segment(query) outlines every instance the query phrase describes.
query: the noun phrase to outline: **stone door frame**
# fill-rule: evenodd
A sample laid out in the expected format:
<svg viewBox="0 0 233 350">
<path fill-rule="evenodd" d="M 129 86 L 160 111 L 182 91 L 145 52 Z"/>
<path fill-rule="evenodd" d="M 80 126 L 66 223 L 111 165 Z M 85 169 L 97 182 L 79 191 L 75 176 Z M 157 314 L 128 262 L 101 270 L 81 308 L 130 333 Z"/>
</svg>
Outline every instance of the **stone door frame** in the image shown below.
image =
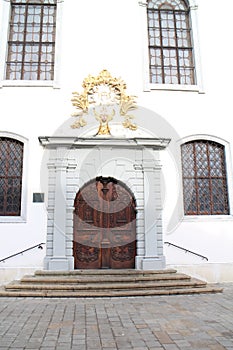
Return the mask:
<svg viewBox="0 0 233 350">
<path fill-rule="evenodd" d="M 47 248 L 43 267 L 47 270 L 63 270 L 68 271 L 74 269 L 73 246 L 73 204 L 76 193 L 87 181 L 91 180 L 90 172 L 80 175 L 80 164 L 84 154 L 88 150 L 92 150 L 110 160 L 118 154 L 124 155 L 119 164 L 119 168 L 123 166 L 125 170 L 119 179 L 129 187 L 135 197 L 137 206 L 136 232 L 137 246 L 137 255 L 135 259 L 135 268 L 145 270 L 156 270 L 165 268 L 165 258 L 163 254 L 163 235 L 161 193 L 161 176 L 160 151 L 165 149 L 171 140 L 163 138 L 138 138 L 92 137 L 53 137 L 39 137 L 39 141 L 47 153 L 48 180 L 47 207 L 48 212 L 47 233 Z M 117 177 L 116 173 L 111 173 L 111 166 L 106 174 L 95 174 L 92 178 L 99 175 Z M 87 162 L 82 161 L 82 169 L 91 165 Z"/>
</svg>

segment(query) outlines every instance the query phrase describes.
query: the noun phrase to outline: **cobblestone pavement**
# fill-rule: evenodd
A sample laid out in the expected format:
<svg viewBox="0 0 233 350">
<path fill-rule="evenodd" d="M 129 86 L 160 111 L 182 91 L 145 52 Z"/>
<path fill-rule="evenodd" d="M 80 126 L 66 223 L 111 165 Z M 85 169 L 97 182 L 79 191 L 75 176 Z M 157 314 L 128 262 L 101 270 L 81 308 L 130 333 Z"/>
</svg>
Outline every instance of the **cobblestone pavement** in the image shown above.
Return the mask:
<svg viewBox="0 0 233 350">
<path fill-rule="evenodd" d="M 138 297 L 126 298 L 86 298 L 0 298 L 0 350 L 12 349 L 17 350 L 29 349 L 48 350 L 127 350 L 131 349 L 140 350 L 174 350 L 178 349 L 187 350 L 193 349 L 204 350 L 220 350 L 224 349 L 233 350 L 233 284 L 225 284 L 223 293 L 198 295 Z"/>
</svg>

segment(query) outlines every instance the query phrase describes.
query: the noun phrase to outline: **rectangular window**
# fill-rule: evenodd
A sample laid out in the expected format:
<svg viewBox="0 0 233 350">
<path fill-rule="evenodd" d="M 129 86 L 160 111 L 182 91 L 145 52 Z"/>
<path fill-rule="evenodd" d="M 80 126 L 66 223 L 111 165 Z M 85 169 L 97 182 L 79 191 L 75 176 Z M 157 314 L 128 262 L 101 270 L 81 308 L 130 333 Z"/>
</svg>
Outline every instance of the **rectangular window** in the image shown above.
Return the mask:
<svg viewBox="0 0 233 350">
<path fill-rule="evenodd" d="M 11 80 L 53 80 L 54 76 L 55 35 L 56 31 L 56 0 L 11 0 L 11 12 L 10 27 L 8 45 L 8 51 L 6 75 L 6 79 Z"/>
</svg>

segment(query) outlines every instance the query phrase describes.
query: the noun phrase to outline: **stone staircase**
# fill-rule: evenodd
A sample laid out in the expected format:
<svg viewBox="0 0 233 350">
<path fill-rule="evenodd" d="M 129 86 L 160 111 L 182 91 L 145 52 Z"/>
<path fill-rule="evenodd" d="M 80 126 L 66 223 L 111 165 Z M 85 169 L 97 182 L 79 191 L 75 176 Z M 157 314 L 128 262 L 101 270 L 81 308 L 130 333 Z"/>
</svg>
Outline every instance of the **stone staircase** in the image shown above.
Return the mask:
<svg viewBox="0 0 233 350">
<path fill-rule="evenodd" d="M 213 293 L 222 292 L 222 289 L 215 286 L 206 285 L 207 283 L 191 277 L 185 274 L 177 273 L 177 271 L 172 269 L 166 269 L 168 270 L 154 271 L 128 270 L 76 270 L 67 272 L 63 271 L 38 271 L 32 276 L 25 276 L 19 281 L 14 281 L 4 287 L 0 292 L 0 297 L 103 297 L 126 296 L 172 295 L 182 294 L 203 293 Z"/>
</svg>

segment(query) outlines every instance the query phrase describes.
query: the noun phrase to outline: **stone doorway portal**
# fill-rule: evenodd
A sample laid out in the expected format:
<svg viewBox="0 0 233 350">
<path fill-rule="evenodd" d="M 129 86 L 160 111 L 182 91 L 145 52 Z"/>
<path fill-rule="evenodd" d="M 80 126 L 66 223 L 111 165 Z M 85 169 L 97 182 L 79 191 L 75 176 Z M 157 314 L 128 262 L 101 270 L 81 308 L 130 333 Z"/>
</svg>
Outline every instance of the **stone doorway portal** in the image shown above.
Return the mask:
<svg viewBox="0 0 233 350">
<path fill-rule="evenodd" d="M 132 268 L 146 270 L 159 270 L 165 268 L 165 258 L 163 254 L 162 207 L 161 198 L 161 174 L 160 151 L 167 147 L 169 140 L 150 137 L 139 138 L 93 137 L 53 136 L 55 137 L 40 137 L 41 143 L 46 149 L 46 156 L 48 171 L 48 206 L 47 247 L 44 265 L 46 270 L 71 270 L 79 268 L 112 268 Z M 96 173 L 101 174 L 102 177 L 95 179 Z M 102 236 L 107 232 L 108 236 Z M 109 211 L 105 208 L 109 206 Z"/>
<path fill-rule="evenodd" d="M 77 194 L 74 203 L 74 242 L 73 246 L 74 262 L 74 269 L 126 269 L 135 267 L 136 245 L 136 220 L 135 199 L 128 189 L 113 177 L 98 177 L 92 180 L 81 189 Z"/>
</svg>

